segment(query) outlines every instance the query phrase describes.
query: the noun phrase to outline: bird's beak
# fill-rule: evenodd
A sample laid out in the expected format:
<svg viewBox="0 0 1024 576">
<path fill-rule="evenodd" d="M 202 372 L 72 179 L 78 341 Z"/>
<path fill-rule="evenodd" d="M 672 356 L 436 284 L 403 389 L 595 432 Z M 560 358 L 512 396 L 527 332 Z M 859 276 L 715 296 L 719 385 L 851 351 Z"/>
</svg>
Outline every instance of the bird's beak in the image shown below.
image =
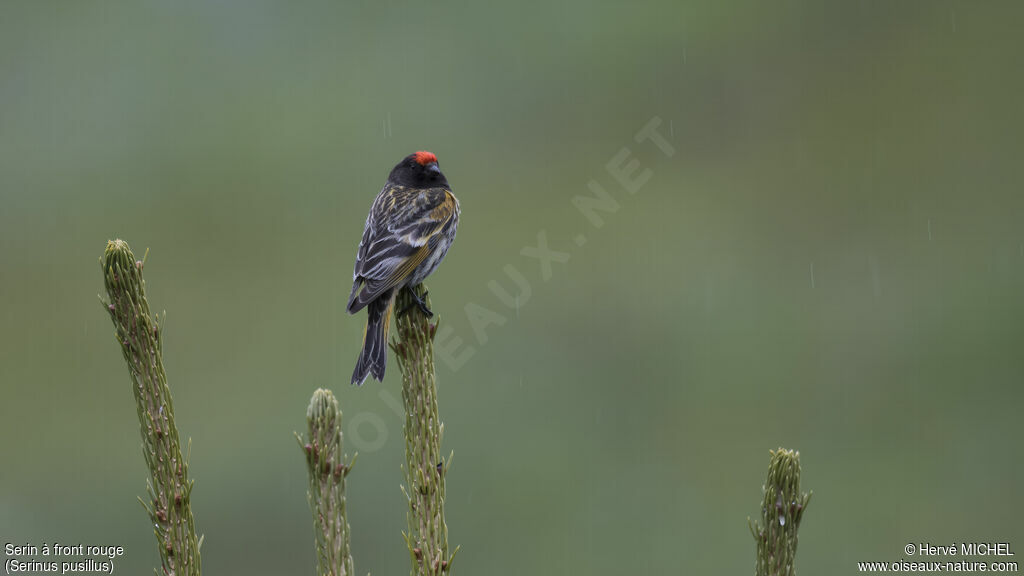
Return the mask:
<svg viewBox="0 0 1024 576">
<path fill-rule="evenodd" d="M 435 162 L 431 162 L 426 166 L 427 170 L 438 174 L 440 173 L 439 165 Z"/>
</svg>

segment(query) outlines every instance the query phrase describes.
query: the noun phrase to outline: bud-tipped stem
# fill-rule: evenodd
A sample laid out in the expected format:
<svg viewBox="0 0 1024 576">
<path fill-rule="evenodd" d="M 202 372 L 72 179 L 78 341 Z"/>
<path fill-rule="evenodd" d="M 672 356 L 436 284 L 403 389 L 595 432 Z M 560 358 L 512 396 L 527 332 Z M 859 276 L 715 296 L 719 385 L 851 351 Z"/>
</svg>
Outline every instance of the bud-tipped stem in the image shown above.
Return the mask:
<svg viewBox="0 0 1024 576">
<path fill-rule="evenodd" d="M 451 454 L 446 460 L 440 451 L 444 427 L 438 416 L 437 390 L 435 377 L 433 343 L 437 325 L 429 320 L 415 304 L 410 294 L 403 290 L 398 297 L 395 308 L 397 312 L 397 335 L 391 346 L 395 353 L 403 379 L 402 393 L 406 415 L 405 432 L 406 448 L 406 484 L 404 490 L 409 503 L 408 520 L 408 532 L 404 534 L 411 559 L 413 576 L 437 575 L 449 573 L 455 553 L 449 554 L 444 508 L 445 492 L 445 478 L 451 464 Z M 414 288 L 429 308 L 430 303 L 423 284 Z"/>
<path fill-rule="evenodd" d="M 760 521 L 755 523 L 748 518 L 748 524 L 757 544 L 756 576 L 795 576 L 795 557 L 798 541 L 798 529 L 811 495 L 800 491 L 801 468 L 798 452 L 780 448 L 770 452 L 771 456 L 767 480 L 763 488 L 762 516 Z"/>
<path fill-rule="evenodd" d="M 158 317 L 151 314 L 142 277 L 143 261 L 137 260 L 127 244 L 121 240 L 109 241 L 101 262 L 108 300 L 104 302 L 114 324 L 116 335 L 129 370 L 140 423 L 144 455 L 151 476 L 147 482 L 149 500 L 143 503 L 153 523 L 165 575 L 198 576 L 201 572 L 200 551 L 201 539 L 197 539 L 190 504 L 190 496 L 193 484 L 188 475 L 188 458 L 182 456 L 171 396 L 162 360 L 162 333 Z"/>
<path fill-rule="evenodd" d="M 347 521 L 345 490 L 346 478 L 354 461 L 348 462 L 343 451 L 342 414 L 336 399 L 331 391 L 318 388 L 314 393 L 307 411 L 308 432 L 305 439 L 298 438 L 305 453 L 309 478 L 308 498 L 312 512 L 318 565 L 318 576 L 353 576 L 354 570 L 350 547 L 350 527 Z"/>
</svg>

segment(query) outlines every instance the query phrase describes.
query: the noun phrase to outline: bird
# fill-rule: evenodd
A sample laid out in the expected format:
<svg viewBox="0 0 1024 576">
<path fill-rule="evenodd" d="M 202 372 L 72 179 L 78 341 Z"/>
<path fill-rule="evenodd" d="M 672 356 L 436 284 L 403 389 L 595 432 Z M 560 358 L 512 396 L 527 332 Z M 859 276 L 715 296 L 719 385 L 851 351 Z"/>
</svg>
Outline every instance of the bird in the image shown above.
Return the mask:
<svg viewBox="0 0 1024 576">
<path fill-rule="evenodd" d="M 347 307 L 348 314 L 354 314 L 367 307 L 367 318 L 362 347 L 351 380 L 353 385 L 361 385 L 369 375 L 382 383 L 386 367 L 387 341 L 392 311 L 398 292 L 404 288 L 411 293 L 415 304 L 428 318 L 434 315 L 413 289 L 435 270 L 444 258 L 455 238 L 460 212 L 459 204 L 439 166 L 436 155 L 427 151 L 417 151 L 401 160 L 391 171 L 384 186 L 374 200 L 367 218 L 357 252 L 353 275 L 353 284 Z"/>
</svg>

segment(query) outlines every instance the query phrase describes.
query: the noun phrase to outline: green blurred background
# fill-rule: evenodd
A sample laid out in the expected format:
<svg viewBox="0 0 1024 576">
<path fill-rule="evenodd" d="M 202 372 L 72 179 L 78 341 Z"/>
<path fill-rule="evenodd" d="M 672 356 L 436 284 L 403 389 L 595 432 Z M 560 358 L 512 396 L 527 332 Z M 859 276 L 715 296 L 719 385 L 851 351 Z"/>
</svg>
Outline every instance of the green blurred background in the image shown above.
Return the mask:
<svg viewBox="0 0 1024 576">
<path fill-rule="evenodd" d="M 1024 193 L 1020 2 L 469 3 L 333 2 L 47 2 L 3 1 L 0 19 L 0 540 L 124 545 L 120 573 L 146 574 L 158 563 L 154 538 L 135 496 L 145 494 L 145 471 L 126 369 L 98 294 L 103 289 L 98 260 L 108 239 L 120 237 L 144 254 L 151 305 L 167 312 L 165 356 L 181 434 L 192 439 L 195 513 L 208 574 L 312 574 L 314 562 L 303 459 L 291 432 L 303 429 L 306 404 L 315 387 L 331 387 L 344 405 L 348 451 L 361 453 L 348 487 L 356 571 L 395 575 L 409 569 L 404 542 L 398 373 L 392 358 L 385 384 L 348 385 L 365 318 L 345 314 L 352 264 L 367 209 L 394 163 L 417 148 L 435 151 L 463 206 L 458 240 L 429 285 L 436 312 L 474 354 L 459 370 L 438 362 L 446 447 L 456 454 L 448 486 L 448 522 L 459 574 L 752 573 L 754 546 L 745 521 L 757 513 L 770 447 L 801 450 L 805 488 L 816 491 L 801 532 L 801 573 L 854 574 L 856 560 L 899 560 L 906 542 L 1008 541 L 1022 549 L 1024 497 Z M 621 205 L 597 229 L 572 205 L 594 179 Z M 605 167 L 624 146 L 651 176 L 635 195 L 625 193 Z M 543 230 L 552 249 L 571 255 L 544 280 L 538 261 L 520 254 Z M 505 265 L 522 272 L 532 292 L 511 310 L 487 288 L 492 279 L 514 293 Z M 480 342 L 464 311 L 472 303 L 502 316 Z M 633 136 L 655 116 L 675 155 Z"/>
</svg>

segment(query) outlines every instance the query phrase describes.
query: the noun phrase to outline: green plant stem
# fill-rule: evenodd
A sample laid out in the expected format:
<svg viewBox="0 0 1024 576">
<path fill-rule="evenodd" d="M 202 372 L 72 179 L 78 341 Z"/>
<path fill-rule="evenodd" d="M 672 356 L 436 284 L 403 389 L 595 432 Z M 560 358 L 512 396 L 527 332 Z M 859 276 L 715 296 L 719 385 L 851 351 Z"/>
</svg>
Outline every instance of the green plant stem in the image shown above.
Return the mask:
<svg viewBox="0 0 1024 576">
<path fill-rule="evenodd" d="M 307 411 L 308 434 L 305 440 L 299 438 L 305 452 L 309 479 L 308 499 L 312 511 L 319 576 L 351 576 L 355 573 L 350 548 L 350 527 L 347 521 L 345 490 L 346 479 L 353 462 L 347 462 L 343 450 L 342 413 L 336 399 L 331 391 L 318 388 L 314 393 Z"/>
<path fill-rule="evenodd" d="M 162 360 L 162 333 L 158 318 L 150 313 L 142 272 L 144 263 L 136 259 L 128 245 L 122 240 L 108 241 L 101 263 L 108 300 L 104 302 L 115 327 L 116 336 L 129 369 L 140 425 L 145 459 L 151 474 L 146 484 L 150 499 L 143 503 L 153 523 L 161 557 L 163 574 L 170 576 L 198 576 L 201 572 L 200 551 L 201 539 L 197 539 L 190 502 L 193 484 L 188 475 L 188 458 L 183 458 L 176 426 L 172 401 Z"/>
<path fill-rule="evenodd" d="M 762 516 L 760 521 L 755 523 L 748 518 L 748 524 L 757 545 L 756 576 L 795 576 L 795 557 L 798 541 L 798 530 L 811 495 L 800 491 L 800 480 L 801 470 L 799 452 L 780 448 L 771 452 L 769 471 L 763 490 Z"/>
<path fill-rule="evenodd" d="M 403 379 L 402 395 L 406 414 L 405 432 L 406 450 L 406 485 L 403 489 L 408 500 L 408 532 L 404 534 L 411 560 L 413 576 L 439 575 L 450 571 L 455 554 L 448 554 L 447 529 L 444 512 L 445 478 L 451 464 L 451 453 L 446 461 L 441 454 L 441 444 L 444 428 L 438 416 L 437 390 L 435 377 L 433 343 L 437 328 L 413 303 L 411 296 L 403 290 L 396 301 L 397 335 L 391 346 L 395 353 Z M 430 305 L 424 285 L 418 285 L 414 290 Z"/>
</svg>

